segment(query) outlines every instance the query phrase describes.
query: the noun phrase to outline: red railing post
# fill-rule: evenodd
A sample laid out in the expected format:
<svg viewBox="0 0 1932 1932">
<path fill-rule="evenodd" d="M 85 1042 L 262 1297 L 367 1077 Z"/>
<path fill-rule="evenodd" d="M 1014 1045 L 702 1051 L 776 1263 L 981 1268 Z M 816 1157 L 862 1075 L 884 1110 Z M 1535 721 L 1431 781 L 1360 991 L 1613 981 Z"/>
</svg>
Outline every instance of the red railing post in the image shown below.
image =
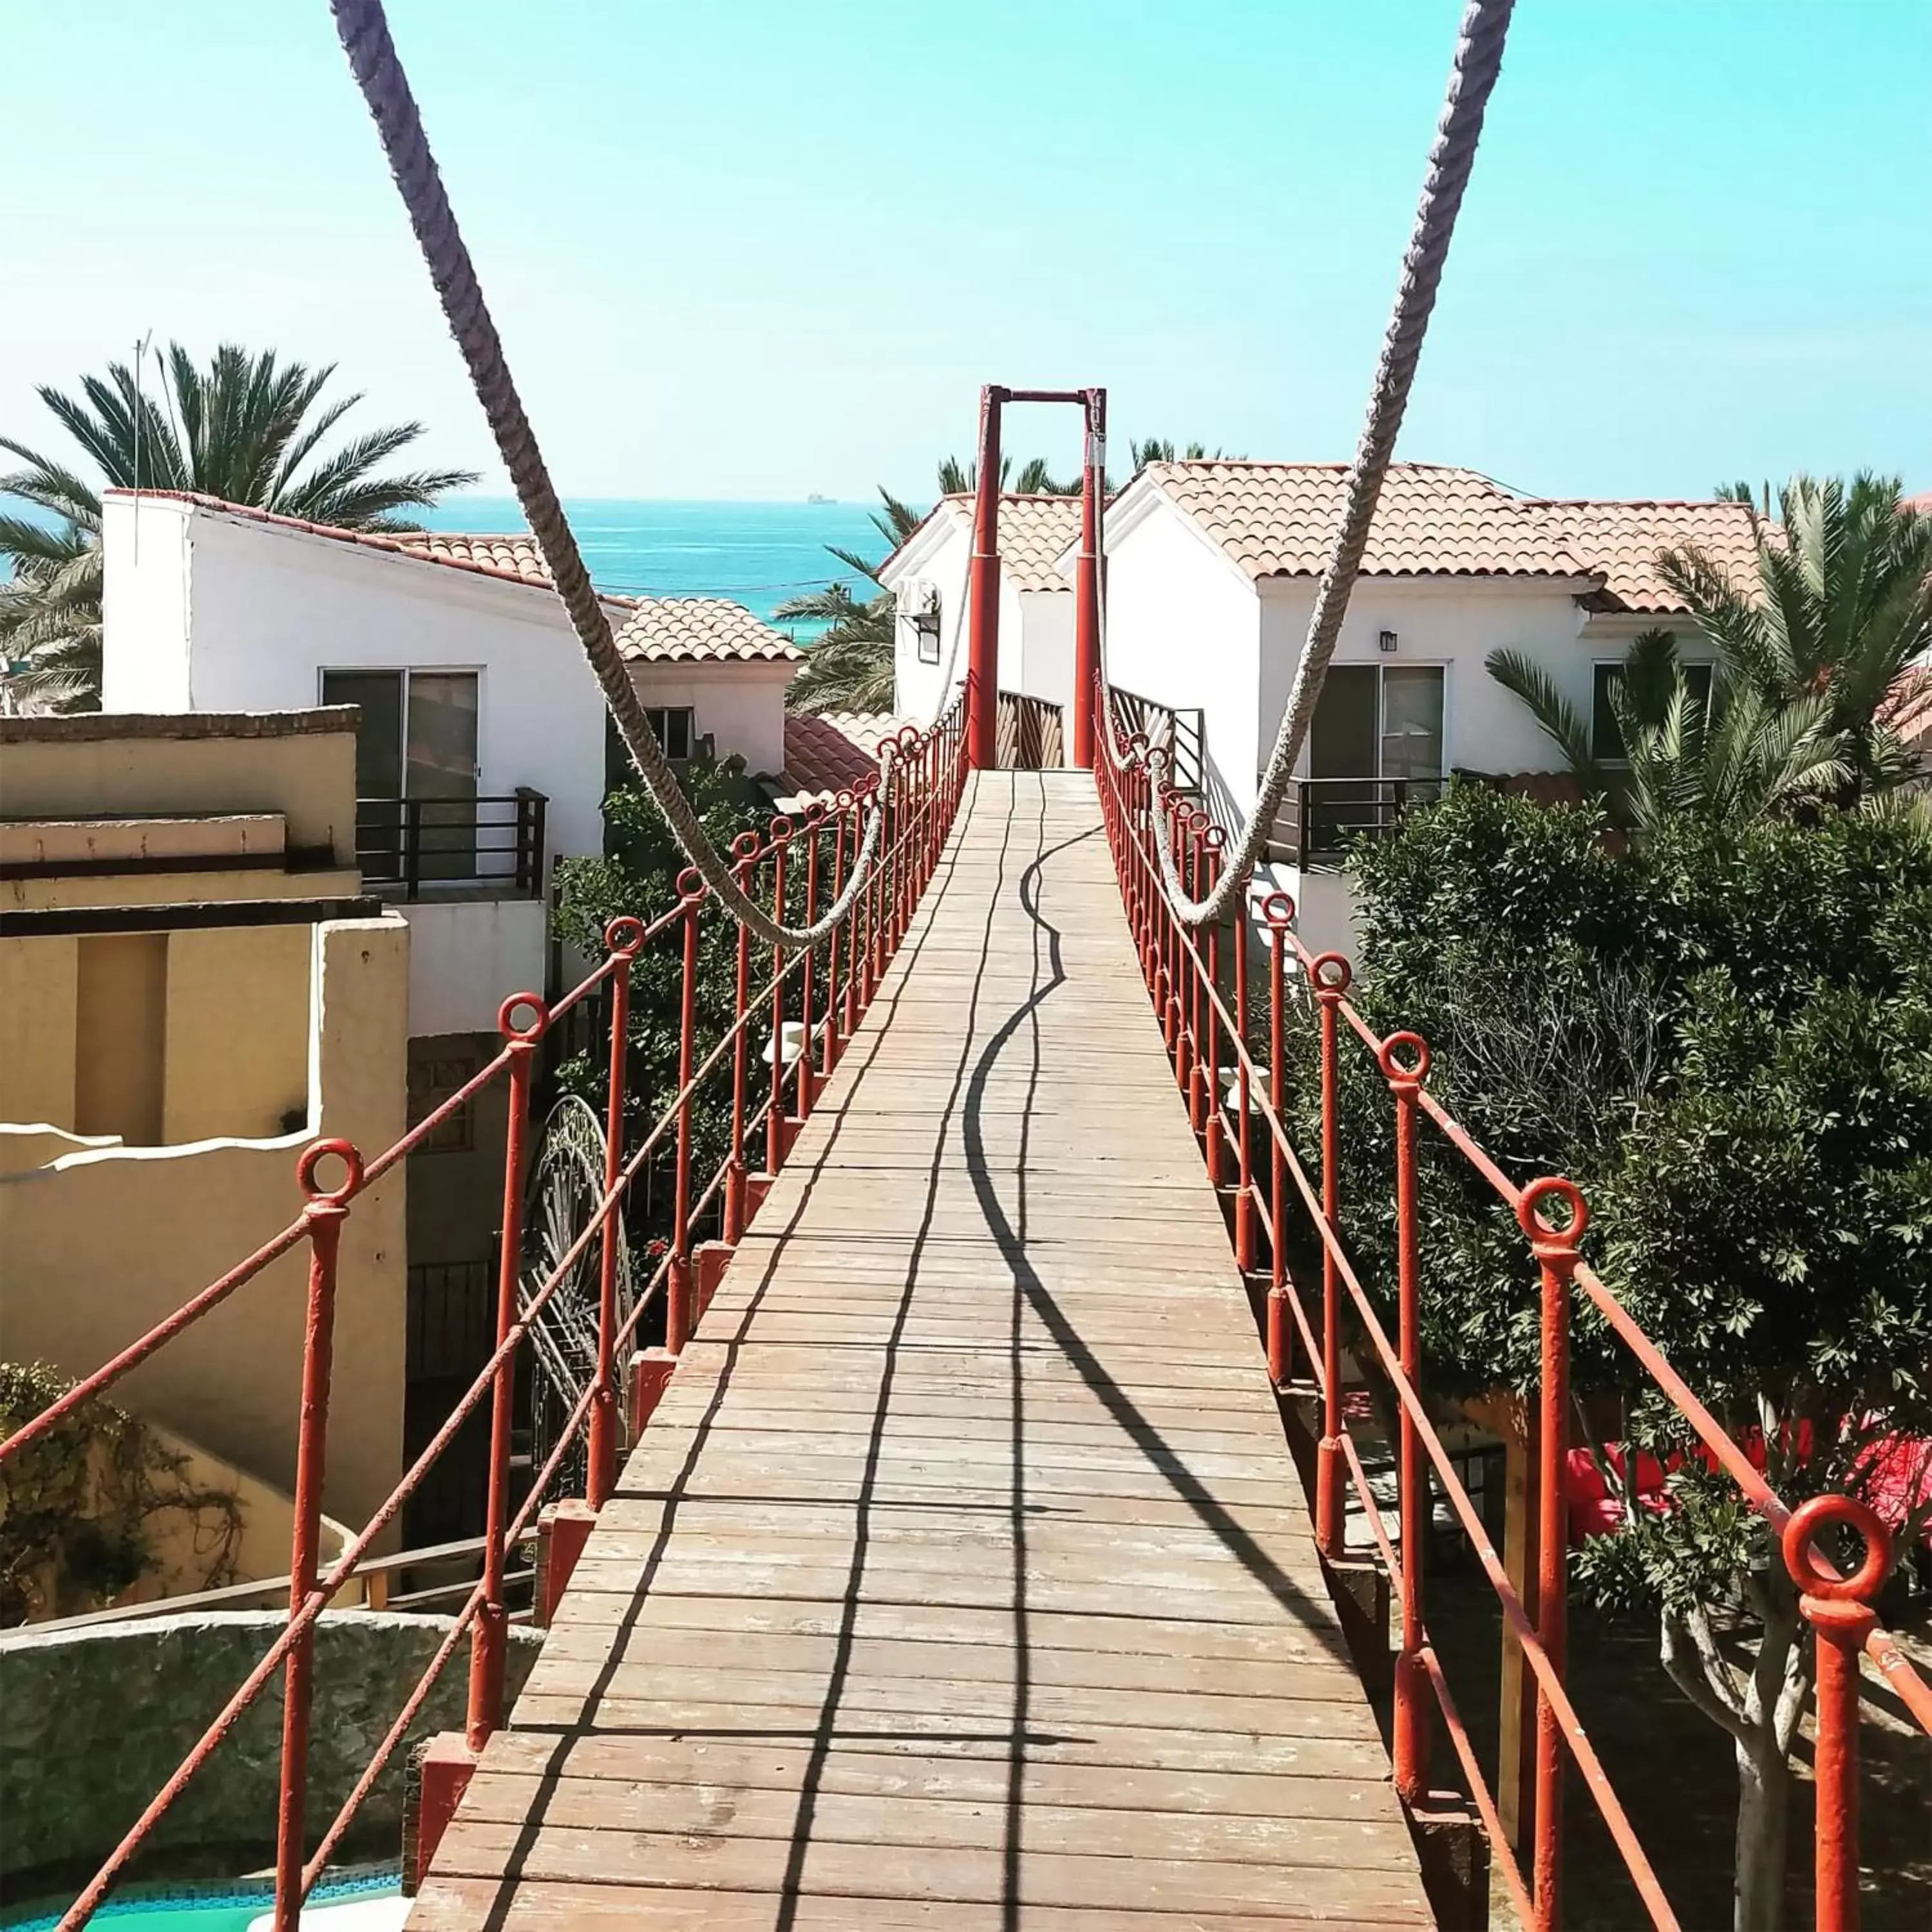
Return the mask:
<svg viewBox="0 0 1932 1932">
<path fill-rule="evenodd" d="M 741 922 L 737 926 L 734 1005 L 730 1144 L 724 1196 L 722 1239 L 734 1247 L 742 1238 L 746 1223 L 746 1092 L 750 1029 L 746 1017 L 749 1004 L 751 938 L 748 928 Z M 748 894 L 760 843 L 755 832 L 740 832 L 732 844 L 736 882 Z"/>
<path fill-rule="evenodd" d="M 316 1585 L 332 1359 L 333 1330 L 340 1234 L 349 1199 L 362 1185 L 362 1162 L 358 1150 L 346 1140 L 331 1139 L 310 1144 L 299 1158 L 296 1178 L 307 1198 L 302 1218 L 310 1252 L 291 1546 L 290 1607 L 291 1619 L 303 1608 Z M 309 1745 L 313 1700 L 315 1627 L 312 1620 L 295 1640 L 286 1658 L 279 1787 L 274 1921 L 276 1932 L 296 1932 L 302 1906 Z M 319 1190 L 314 1178 L 320 1161 L 331 1156 L 340 1160 L 347 1171 L 343 1184 L 332 1192 Z"/>
<path fill-rule="evenodd" d="M 826 1010 L 821 1069 L 823 1078 L 830 1078 L 842 1046 L 841 1033 L 844 1006 L 839 984 L 842 922 L 835 924 L 830 935 L 826 980 Z M 831 884 L 831 902 L 836 907 L 844 887 L 846 819 L 851 806 L 850 792 L 842 790 L 835 798 L 833 821 L 832 875 Z"/>
<path fill-rule="evenodd" d="M 1328 1239 L 1323 1242 L 1323 1432 L 1318 1448 L 1316 1536 L 1318 1549 L 1330 1560 L 1340 1561 L 1345 1553 L 1343 1428 L 1340 1327 L 1340 1285 L 1333 1248 Z M 1319 1030 L 1322 1212 L 1330 1240 L 1340 1238 L 1339 1008 L 1351 982 L 1352 969 L 1345 957 L 1330 952 L 1316 956 L 1307 968 L 1317 1001 Z"/>
<path fill-rule="evenodd" d="M 1890 1531 L 1869 1507 L 1847 1496 L 1831 1493 L 1810 1498 L 1794 1511 L 1782 1534 L 1782 1552 L 1788 1569 L 1800 1589 L 1800 1610 L 1814 1631 L 1816 1640 L 1815 1850 L 1815 1922 L 1819 1932 L 1856 1932 L 1859 1923 L 1859 1792 L 1860 1655 L 1877 1621 L 1870 1602 L 1891 1570 Z M 1853 1528 L 1864 1542 L 1864 1555 L 1856 1573 L 1846 1577 L 1814 1553 L 1813 1540 L 1827 1525 Z"/>
<path fill-rule="evenodd" d="M 690 1226 L 692 1094 L 699 943 L 698 918 L 705 891 L 700 874 L 688 868 L 677 881 L 683 902 L 682 937 L 672 1244 L 667 1278 L 666 1350 L 674 1357 L 681 1353 L 690 1338 L 694 1317 Z"/>
<path fill-rule="evenodd" d="M 1250 1100 L 1248 931 L 1250 909 L 1249 890 L 1243 891 L 1233 925 L 1233 964 L 1235 1022 L 1238 1039 L 1235 1054 L 1238 1154 L 1238 1177 L 1233 1233 L 1237 1266 L 1245 1278 L 1254 1266 L 1254 1211 Z"/>
<path fill-rule="evenodd" d="M 493 1379 L 482 1598 L 473 1625 L 465 1737 L 471 1750 L 479 1750 L 502 1720 L 508 1612 L 504 1595 L 516 1353 L 512 1349 L 496 1364 Z M 498 1022 L 508 1052 L 507 1106 L 495 1346 L 502 1349 L 518 1318 L 523 1214 L 523 1166 L 536 1046 L 547 1023 L 547 1009 L 536 994 L 514 994 L 500 1006 Z M 514 1016 L 520 1008 L 536 1016 L 526 1028 L 518 1029 Z"/>
<path fill-rule="evenodd" d="M 1568 1437 L 1569 1397 L 1568 1338 L 1570 1292 L 1588 1214 L 1580 1190 L 1568 1179 L 1551 1177 L 1532 1182 L 1518 1201 L 1517 1218 L 1538 1262 L 1540 1284 L 1540 1341 L 1538 1462 L 1538 1636 L 1560 1682 L 1564 1672 L 1567 1644 L 1567 1524 L 1562 1482 Z M 1565 1749 L 1556 1710 L 1539 1678 L 1537 1698 L 1532 1888 L 1537 1932 L 1554 1932 L 1561 1919 L 1562 1790 Z M 1561 1226 L 1540 1212 L 1550 1203 L 1562 1204 L 1568 1215 Z"/>
<path fill-rule="evenodd" d="M 1269 1133 L 1270 1221 L 1270 1286 L 1267 1308 L 1267 1347 L 1270 1381 L 1278 1388 L 1288 1381 L 1292 1358 L 1292 1332 L 1287 1306 L 1285 1230 L 1286 1162 L 1274 1125 L 1285 1120 L 1286 955 L 1288 929 L 1294 914 L 1293 901 L 1279 890 L 1268 896 L 1262 908 L 1270 932 L 1270 1104 L 1274 1119 Z"/>
<path fill-rule="evenodd" d="M 616 1285 L 622 1205 L 606 1216 L 601 1232 L 596 1372 L 588 1425 L 586 1499 L 591 1510 L 600 1509 L 615 1484 L 620 1414 L 615 1358 L 615 1336 L 618 1323 Z M 622 1165 L 631 964 L 640 946 L 644 928 L 640 919 L 623 914 L 609 921 L 605 934 L 606 947 L 616 962 L 609 981 L 610 1012 L 604 1190 L 607 1197 L 616 1188 Z"/>
<path fill-rule="evenodd" d="M 772 951 L 770 1098 L 766 1121 L 766 1173 L 776 1174 L 783 1163 L 787 1142 L 784 1096 L 784 950 L 775 946 Z M 790 820 L 781 814 L 772 820 L 770 850 L 773 859 L 773 919 L 782 923 L 785 916 L 786 854 L 793 830 Z"/>
<path fill-rule="evenodd" d="M 1220 944 L 1217 921 L 1204 926 L 1201 933 L 1206 970 L 1202 1000 L 1205 1045 L 1202 1082 L 1204 1094 L 1205 1160 L 1210 1185 L 1218 1189 L 1222 1181 L 1225 1121 L 1220 1078 L 1220 1023 L 1216 1002 L 1220 988 Z M 1210 823 L 1204 830 L 1204 892 L 1211 892 L 1219 882 L 1225 836 L 1220 826 Z"/>
<path fill-rule="evenodd" d="M 807 947 L 801 967 L 801 1049 L 797 1080 L 798 1117 L 801 1121 L 808 1117 L 814 1096 L 814 982 L 816 947 Z M 824 816 L 823 804 L 814 800 L 808 806 L 806 816 L 806 875 L 804 922 L 808 927 L 816 921 L 818 908 L 818 839 Z"/>
<path fill-rule="evenodd" d="M 1407 1405 L 1399 1405 L 1401 1642 L 1395 1667 L 1392 1753 L 1394 1783 L 1404 1802 L 1413 1806 L 1426 1791 L 1430 1753 L 1430 1686 L 1419 1656 L 1423 1640 L 1423 1590 L 1430 1512 L 1426 1462 L 1416 1423 Z M 1429 1048 L 1418 1034 L 1401 1031 L 1384 1039 L 1377 1058 L 1394 1100 L 1399 1312 L 1398 1355 L 1402 1374 L 1418 1394 L 1421 1387 L 1416 1100 L 1429 1070 Z"/>
<path fill-rule="evenodd" d="M 865 925 L 869 908 L 870 884 L 869 878 L 855 895 L 848 917 L 847 979 L 844 999 L 844 1030 L 848 1040 L 856 1031 L 866 962 L 869 956 L 869 938 Z M 863 823 L 865 793 L 862 787 L 854 790 L 853 817 L 854 866 L 859 866 L 863 850 Z"/>
</svg>

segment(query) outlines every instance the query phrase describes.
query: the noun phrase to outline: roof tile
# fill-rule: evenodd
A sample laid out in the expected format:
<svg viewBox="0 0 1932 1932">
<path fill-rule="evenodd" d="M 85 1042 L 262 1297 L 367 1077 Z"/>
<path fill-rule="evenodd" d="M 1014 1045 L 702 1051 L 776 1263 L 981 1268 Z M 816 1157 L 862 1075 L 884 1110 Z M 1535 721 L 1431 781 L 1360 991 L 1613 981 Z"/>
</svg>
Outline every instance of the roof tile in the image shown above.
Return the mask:
<svg viewBox="0 0 1932 1932">
<path fill-rule="evenodd" d="M 640 662 L 755 660 L 799 662 L 803 655 L 789 638 L 769 626 L 742 605 L 719 598 L 682 597 L 634 600 L 634 610 L 617 634 L 619 652 L 627 659 Z"/>
<path fill-rule="evenodd" d="M 1748 591 L 1756 584 L 1756 554 L 1750 508 L 1732 501 L 1554 500 L 1532 505 L 1548 518 L 1567 545 L 1589 561 L 1605 580 L 1597 603 L 1639 614 L 1685 614 L 1688 607 L 1664 580 L 1656 563 L 1660 553 L 1690 544 L 1701 550 L 1741 589 Z"/>
</svg>

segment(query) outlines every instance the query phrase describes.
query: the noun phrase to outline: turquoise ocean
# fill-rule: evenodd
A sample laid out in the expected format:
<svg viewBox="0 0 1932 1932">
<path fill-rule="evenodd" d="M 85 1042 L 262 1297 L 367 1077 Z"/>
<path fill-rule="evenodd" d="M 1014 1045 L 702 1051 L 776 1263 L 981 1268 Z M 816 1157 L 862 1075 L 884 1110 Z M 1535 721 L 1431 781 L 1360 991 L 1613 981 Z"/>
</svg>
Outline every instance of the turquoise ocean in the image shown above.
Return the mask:
<svg viewBox="0 0 1932 1932">
<path fill-rule="evenodd" d="M 650 596 L 702 596 L 730 598 L 769 621 L 785 600 L 839 581 L 862 598 L 874 587 L 830 555 L 826 547 L 833 544 L 876 562 L 888 550 L 863 503 L 716 502 L 567 499 L 565 507 L 595 584 L 606 592 Z M 512 499 L 464 496 L 447 500 L 423 519 L 432 528 L 474 532 L 514 532 L 526 527 L 517 504 Z M 807 644 L 823 626 L 783 620 L 779 626 Z"/>
</svg>

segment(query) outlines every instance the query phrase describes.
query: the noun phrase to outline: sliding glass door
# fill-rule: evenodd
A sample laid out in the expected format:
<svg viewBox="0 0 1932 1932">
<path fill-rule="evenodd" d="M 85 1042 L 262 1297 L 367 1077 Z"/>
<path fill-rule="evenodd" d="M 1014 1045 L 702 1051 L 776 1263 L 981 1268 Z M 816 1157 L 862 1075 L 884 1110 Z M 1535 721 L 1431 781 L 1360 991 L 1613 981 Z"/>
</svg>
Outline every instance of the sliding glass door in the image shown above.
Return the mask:
<svg viewBox="0 0 1932 1932">
<path fill-rule="evenodd" d="M 476 803 L 478 791 L 478 676 L 474 671 L 324 670 L 320 683 L 325 704 L 356 704 L 362 712 L 357 737 L 358 849 L 360 863 L 370 880 L 470 879 L 476 872 Z"/>
</svg>

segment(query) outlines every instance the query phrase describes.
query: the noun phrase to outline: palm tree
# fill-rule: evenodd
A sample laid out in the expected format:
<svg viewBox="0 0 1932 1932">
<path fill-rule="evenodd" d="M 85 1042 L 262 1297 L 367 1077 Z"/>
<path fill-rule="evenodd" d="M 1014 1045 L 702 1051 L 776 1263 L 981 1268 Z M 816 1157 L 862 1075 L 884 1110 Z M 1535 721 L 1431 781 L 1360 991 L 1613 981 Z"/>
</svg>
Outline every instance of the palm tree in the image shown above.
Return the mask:
<svg viewBox="0 0 1932 1932">
<path fill-rule="evenodd" d="M 1199 441 L 1189 442 L 1178 458 L 1175 444 L 1170 440 L 1152 438 L 1141 441 L 1130 440 L 1131 467 L 1136 473 L 1154 461 L 1198 460 L 1240 462 L 1247 460 L 1244 457 L 1232 454 L 1217 448 L 1211 452 Z"/>
<path fill-rule="evenodd" d="M 98 484 L 67 464 L 4 436 L 0 447 L 26 466 L 0 476 L 0 491 L 43 514 L 0 514 L 0 554 L 10 560 L 14 578 L 0 601 L 1 706 L 66 707 L 98 692 L 100 652 L 101 488 L 188 490 L 300 518 L 364 531 L 416 528 L 398 513 L 430 506 L 442 493 L 476 481 L 474 472 L 436 470 L 378 474 L 381 466 L 424 433 L 418 422 L 374 429 L 325 453 L 323 441 L 362 398 L 358 394 L 322 400 L 334 371 L 224 344 L 202 369 L 177 342 L 163 359 L 158 395 L 145 392 L 136 368 L 112 362 L 106 375 L 83 377 L 79 399 L 44 385 L 37 393 L 100 474 Z"/>
<path fill-rule="evenodd" d="M 1661 554 L 1659 572 L 1689 606 L 1734 674 L 1772 706 L 1816 700 L 1822 707 L 1826 732 L 1841 737 L 1846 770 L 1840 801 L 1850 804 L 1906 782 L 1916 774 L 1916 759 L 1893 722 L 1888 703 L 1910 668 L 1932 650 L 1932 518 L 1901 507 L 1899 480 L 1862 472 L 1850 483 L 1798 475 L 1779 493 L 1782 531 L 1768 525 L 1752 501 L 1749 486 L 1738 484 L 1718 493 L 1744 506 L 1754 537 L 1758 583 L 1740 585 L 1694 545 Z"/>
<path fill-rule="evenodd" d="M 788 707 L 808 712 L 889 711 L 893 704 L 895 599 L 880 586 L 876 595 L 860 601 L 844 583 L 835 583 L 779 604 L 775 616 L 824 622 L 828 626 L 808 651 L 806 666 L 787 691 Z M 922 514 L 879 485 L 882 508 L 871 513 L 871 521 L 890 551 L 897 548 L 922 520 Z M 827 545 L 828 550 L 850 571 L 878 585 L 878 564 L 838 546 Z"/>
<path fill-rule="evenodd" d="M 1677 658 L 1672 634 L 1658 628 L 1634 640 L 1610 695 L 1629 765 L 1626 782 L 1619 784 L 1594 752 L 1588 724 L 1538 663 L 1522 652 L 1499 649 L 1486 660 L 1491 676 L 1528 704 L 1541 729 L 1556 743 L 1586 794 L 1601 798 L 1621 824 L 1651 832 L 1672 820 L 1687 818 L 1732 826 L 1749 824 L 1801 801 L 1814 800 L 1843 785 L 1850 775 L 1844 735 L 1831 729 L 1828 708 L 1820 697 L 1775 700 L 1722 664 L 1714 668 L 1708 692 L 1699 691 Z"/>
</svg>

